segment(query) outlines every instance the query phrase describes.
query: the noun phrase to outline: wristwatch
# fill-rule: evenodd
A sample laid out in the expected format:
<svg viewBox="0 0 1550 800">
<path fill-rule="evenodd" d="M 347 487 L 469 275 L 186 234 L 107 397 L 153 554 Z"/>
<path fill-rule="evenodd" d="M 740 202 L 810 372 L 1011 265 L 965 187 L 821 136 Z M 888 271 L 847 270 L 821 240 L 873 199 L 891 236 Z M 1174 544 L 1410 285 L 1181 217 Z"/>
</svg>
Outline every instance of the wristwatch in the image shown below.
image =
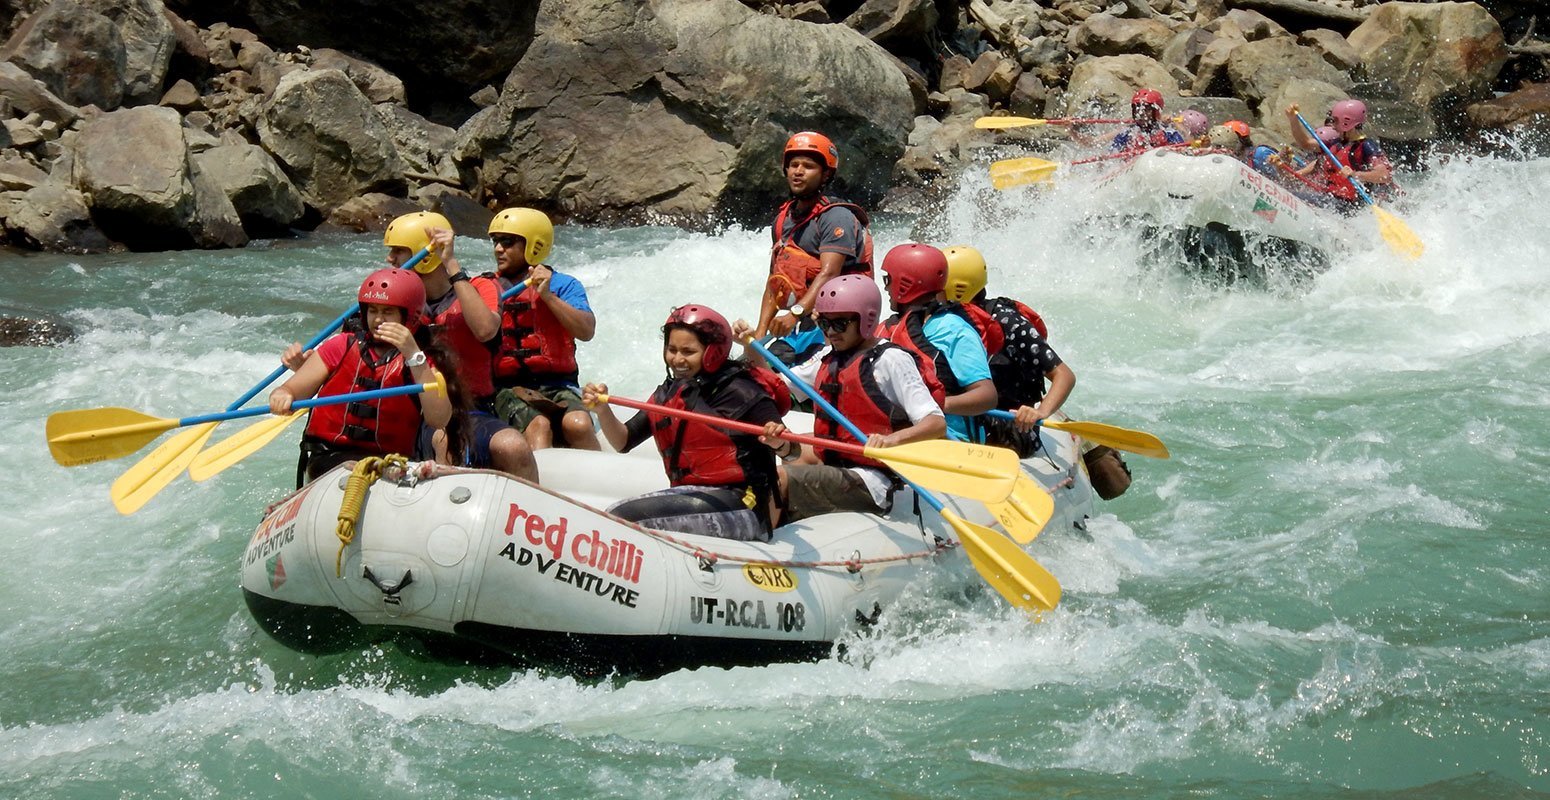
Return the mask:
<svg viewBox="0 0 1550 800">
<path fill-rule="evenodd" d="M 449 282 L 453 283 L 470 281 L 470 277 L 464 272 L 459 272 L 449 276 Z"/>
<path fill-rule="evenodd" d="M 799 318 L 803 317 L 806 313 L 805 307 L 799 303 L 792 304 L 788 310 L 794 317 Z"/>
<path fill-rule="evenodd" d="M 427 363 L 427 354 L 422 350 L 416 352 L 412 355 L 407 357 L 405 361 L 406 366 L 411 368 L 420 367 Z"/>
</svg>

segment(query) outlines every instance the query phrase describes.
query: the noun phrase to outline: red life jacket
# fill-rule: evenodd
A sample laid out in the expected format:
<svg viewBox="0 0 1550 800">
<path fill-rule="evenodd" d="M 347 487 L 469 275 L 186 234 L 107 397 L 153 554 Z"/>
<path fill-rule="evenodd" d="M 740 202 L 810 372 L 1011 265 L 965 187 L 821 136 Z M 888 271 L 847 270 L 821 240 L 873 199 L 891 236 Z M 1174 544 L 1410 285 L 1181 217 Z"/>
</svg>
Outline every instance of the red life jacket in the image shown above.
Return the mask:
<svg viewBox="0 0 1550 800">
<path fill-rule="evenodd" d="M 1368 149 L 1369 142 L 1364 136 L 1352 141 L 1341 140 L 1330 146 L 1330 151 L 1340 163 L 1356 172 L 1370 171 L 1374 165 L 1373 152 L 1377 148 Z M 1359 196 L 1356 190 L 1338 170 L 1328 163 L 1327 156 L 1323 161 L 1329 171 L 1325 173 L 1330 194 L 1342 200 L 1354 203 L 1359 201 Z M 1373 197 L 1382 197 L 1388 192 L 1387 186 L 1382 183 L 1365 187 Z"/>
<path fill-rule="evenodd" d="M 986 304 L 986 310 L 988 314 L 994 306 L 1002 304 L 1009 304 L 1015 307 L 1017 313 L 1026 319 L 1038 332 L 1041 337 L 1047 340 L 1049 339 L 1046 324 L 1038 313 L 1023 303 L 1012 298 L 1001 297 L 988 300 Z M 992 322 L 995 314 L 991 313 Z"/>
<path fill-rule="evenodd" d="M 772 231 L 774 242 L 771 255 L 771 270 L 768 285 L 782 300 L 787 293 L 802 297 L 822 269 L 818 255 L 808 253 L 795 243 L 804 228 L 830 207 L 845 207 L 853 212 L 862 225 L 861 253 L 858 258 L 842 267 L 841 274 L 859 274 L 872 276 L 873 242 L 869 229 L 869 217 L 866 211 L 856 204 L 843 201 L 833 201 L 821 195 L 809 213 L 787 229 L 783 229 L 796 199 L 789 200 L 780 207 Z"/>
<path fill-rule="evenodd" d="M 987 311 L 973 304 L 967 306 L 953 301 L 936 300 L 914 309 L 892 326 L 889 338 L 894 342 L 918 354 L 933 365 L 937 377 L 945 388 L 947 395 L 961 394 L 965 388 L 959 383 L 948 362 L 946 354 L 929 341 L 923 330 L 924 324 L 932 317 L 942 313 L 952 313 L 966 320 L 977 330 L 988 357 L 1000 352 L 1004 345 L 1004 333 Z"/>
<path fill-rule="evenodd" d="M 575 355 L 576 341 L 539 297 L 537 290 L 530 286 L 501 305 L 501 330 L 492 368 L 495 384 L 502 386 L 516 385 L 524 377 L 537 375 L 565 379 L 572 383 L 578 379 L 578 366 Z"/>
<path fill-rule="evenodd" d="M 876 361 L 889 349 L 900 349 L 912 356 L 933 399 L 941 406 L 945 399 L 945 390 L 932 365 L 918 354 L 888 342 L 881 342 L 862 353 L 859 349 L 840 354 L 832 352 L 824 356 L 813 389 L 865 434 L 887 434 L 913 425 L 904 408 L 888 398 L 877 383 L 874 370 Z M 820 447 L 814 450 L 824 463 L 834 466 L 856 465 L 887 469 L 882 462 L 863 456 Z M 818 436 L 833 439 L 849 439 L 849 433 L 825 413 L 814 415 L 814 433 Z"/>
<path fill-rule="evenodd" d="M 436 337 L 456 358 L 456 367 L 460 379 L 475 399 L 487 398 L 495 393 L 492 377 L 492 363 L 491 342 L 480 341 L 472 332 L 462 314 L 461 301 L 454 298 L 450 304 L 440 312 L 429 317 L 429 324 L 433 326 Z M 477 286 L 480 281 L 493 283 L 499 292 L 499 285 L 493 274 L 487 273 L 470 279 Z"/>
<path fill-rule="evenodd" d="M 374 400 L 316 407 L 311 411 L 305 432 L 307 436 L 331 444 L 384 454 L 395 453 L 413 456 L 421 425 L 421 416 L 418 401 L 414 395 L 402 395 Z M 399 351 L 394 349 L 384 356 L 378 356 L 367 341 L 351 333 L 351 340 L 342 361 L 319 389 L 317 396 L 322 397 L 408 385 L 414 383 Z"/>
<path fill-rule="evenodd" d="M 653 435 L 672 485 L 747 486 L 752 482 L 740 455 L 765 458 L 773 470 L 773 453 L 750 434 L 736 434 L 715 426 L 646 411 Z M 769 394 L 783 416 L 791 407 L 790 393 L 778 376 L 766 369 L 753 370 L 740 366 L 731 367 L 731 372 L 698 384 L 683 380 L 668 382 L 652 394 L 652 402 L 671 408 L 713 415 L 718 413 L 705 398 L 729 391 L 745 392 L 756 402 L 758 394 Z M 738 384 L 746 380 L 755 385 Z"/>
</svg>

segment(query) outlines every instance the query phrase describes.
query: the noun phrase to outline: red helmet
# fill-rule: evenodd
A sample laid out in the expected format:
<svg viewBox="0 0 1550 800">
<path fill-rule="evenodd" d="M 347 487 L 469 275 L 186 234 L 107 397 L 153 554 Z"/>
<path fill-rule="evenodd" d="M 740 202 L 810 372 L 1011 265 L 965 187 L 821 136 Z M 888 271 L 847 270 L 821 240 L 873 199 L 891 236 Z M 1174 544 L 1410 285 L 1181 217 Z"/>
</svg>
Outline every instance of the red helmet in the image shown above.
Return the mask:
<svg viewBox="0 0 1550 800">
<path fill-rule="evenodd" d="M 1135 93 L 1132 98 L 1131 103 L 1133 112 L 1137 107 L 1144 106 L 1150 106 L 1161 112 L 1164 102 L 1162 94 L 1158 90 L 1147 88 L 1143 88 Z"/>
<path fill-rule="evenodd" d="M 806 131 L 795 134 L 788 139 L 783 151 L 782 164 L 786 163 L 792 155 L 802 153 L 815 155 L 828 169 L 837 171 L 839 164 L 837 149 L 832 140 L 820 133 Z"/>
<path fill-rule="evenodd" d="M 1366 106 L 1361 100 L 1347 99 L 1338 102 L 1333 105 L 1330 112 L 1330 117 L 1334 127 L 1342 134 L 1364 124 L 1367 112 Z"/>
<path fill-rule="evenodd" d="M 1245 122 L 1238 120 L 1232 120 L 1222 124 L 1243 140 L 1251 138 L 1251 131 L 1249 127 Z"/>
<path fill-rule="evenodd" d="M 723 366 L 730 354 L 733 336 L 731 326 L 721 314 L 706 306 L 695 304 L 686 304 L 673 309 L 664 324 L 664 334 L 672 326 L 683 326 L 693 331 L 705 348 L 700 367 L 706 372 L 716 372 Z"/>
<path fill-rule="evenodd" d="M 365 314 L 365 306 L 372 303 L 393 306 L 403 309 L 405 313 L 405 325 L 412 331 L 416 330 L 422 322 L 426 300 L 426 295 L 422 279 L 412 270 L 387 268 L 374 271 L 361 284 L 358 295 L 363 321 Z"/>
<path fill-rule="evenodd" d="M 870 338 L 876 329 L 881 313 L 881 294 L 875 282 L 869 275 L 851 274 L 836 277 L 824 283 L 817 296 L 814 312 L 818 314 L 857 314 L 859 319 L 859 330 L 864 338 Z"/>
<path fill-rule="evenodd" d="M 926 244 L 911 243 L 894 247 L 886 255 L 881 266 L 891 299 L 900 306 L 906 305 L 922 297 L 934 294 L 945 289 L 948 266 L 947 258 L 941 250 Z"/>
</svg>

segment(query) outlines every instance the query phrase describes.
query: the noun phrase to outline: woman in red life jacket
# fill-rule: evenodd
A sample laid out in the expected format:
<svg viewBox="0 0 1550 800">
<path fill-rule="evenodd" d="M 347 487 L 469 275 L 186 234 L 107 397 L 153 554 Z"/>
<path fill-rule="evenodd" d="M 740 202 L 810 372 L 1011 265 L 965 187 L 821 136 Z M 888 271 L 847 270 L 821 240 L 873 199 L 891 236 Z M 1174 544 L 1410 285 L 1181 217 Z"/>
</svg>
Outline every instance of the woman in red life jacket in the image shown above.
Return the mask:
<svg viewBox="0 0 1550 800">
<path fill-rule="evenodd" d="M 907 349 L 879 339 L 878 334 L 882 295 L 872 277 L 847 274 L 826 283 L 816 300 L 817 321 L 832 349 L 824 356 L 813 387 L 868 437 L 868 446 L 885 447 L 942 437 L 947 429 L 941 406 L 945 395 L 930 362 Z M 781 490 L 789 521 L 839 511 L 887 513 L 897 484 L 885 465 L 872 459 L 828 449 L 810 449 L 801 453 L 801 463 L 789 464 L 781 470 Z M 850 437 L 837 422 L 820 413 L 814 417 L 814 431 L 817 436 L 848 441 Z M 778 436 L 786 430 L 782 424 L 770 424 L 763 440 L 772 447 L 782 446 Z M 796 457 L 796 451 L 786 444 L 781 456 L 788 461 Z"/>
<path fill-rule="evenodd" d="M 609 393 L 606 384 L 588 384 L 583 390 L 583 400 L 596 411 L 603 434 L 614 449 L 625 453 L 648 439 L 655 439 L 672 488 L 621 501 L 607 511 L 647 527 L 741 540 L 770 540 L 776 476 L 775 455 L 754 436 L 684 419 L 643 411 L 622 423 L 607 404 L 597 404 L 597 396 Z M 662 328 L 667 379 L 652 393 L 651 403 L 758 425 L 778 423 L 790 405 L 790 394 L 776 374 L 729 358 L 733 332 L 724 317 L 704 305 L 684 305 L 673 310 Z"/>
<path fill-rule="evenodd" d="M 292 377 L 268 396 L 271 414 L 288 415 L 295 400 L 430 382 L 437 375 L 427 352 L 440 354 L 422 327 L 425 293 L 420 279 L 410 271 L 384 268 L 365 278 L 357 294 L 366 333 L 336 333 L 311 352 Z M 311 412 L 302 440 L 297 487 L 345 461 L 393 453 L 414 456 L 421 422 L 443 429 L 452 422 L 456 403 L 465 408 L 468 400 L 452 376 L 447 376 L 449 395 L 431 392 L 319 407 Z"/>
<path fill-rule="evenodd" d="M 1368 111 L 1362 101 L 1348 98 L 1332 105 L 1325 124 L 1338 131 L 1339 139 L 1328 147 L 1339 164 L 1339 178 L 1332 179 L 1329 185 L 1331 195 L 1339 201 L 1338 208 L 1348 214 L 1366 207 L 1348 178 L 1360 181 L 1373 197 L 1381 199 L 1389 194 L 1393 184 L 1392 167 L 1377 141 L 1366 136 L 1363 131 Z M 1318 149 L 1297 117 L 1298 107 L 1294 104 L 1285 109 L 1295 144 L 1306 149 Z M 1329 159 L 1319 150 L 1321 158 Z"/>
</svg>

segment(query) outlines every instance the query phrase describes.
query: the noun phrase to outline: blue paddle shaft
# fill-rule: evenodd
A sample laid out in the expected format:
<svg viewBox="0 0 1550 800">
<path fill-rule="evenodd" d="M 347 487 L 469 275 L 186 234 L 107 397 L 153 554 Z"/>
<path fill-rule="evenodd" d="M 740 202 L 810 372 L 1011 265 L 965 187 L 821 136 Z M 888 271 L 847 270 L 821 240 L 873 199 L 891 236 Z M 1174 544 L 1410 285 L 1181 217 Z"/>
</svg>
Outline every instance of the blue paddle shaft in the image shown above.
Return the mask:
<svg viewBox="0 0 1550 800">
<path fill-rule="evenodd" d="M 1312 139 L 1319 147 L 1337 169 L 1344 167 L 1324 142 L 1318 138 L 1316 131 L 1300 113 L 1296 113 L 1296 117 Z M 1343 176 L 1368 205 L 1375 205 L 1373 198 L 1368 194 L 1359 181 L 1352 176 Z"/>
<path fill-rule="evenodd" d="M 282 364 L 227 407 L 228 411 L 239 409 L 289 369 Z M 356 312 L 356 307 L 352 307 L 341 314 L 303 346 L 303 352 L 314 348 L 340 328 L 350 316 Z M 430 254 L 429 248 L 422 248 L 399 268 L 404 269 L 411 269 Z"/>
<path fill-rule="evenodd" d="M 822 410 L 833 420 L 839 423 L 864 446 L 868 438 L 856 425 L 843 415 L 811 386 L 796 375 L 782 362 L 756 340 L 750 339 L 747 344 L 764 358 L 773 367 L 800 389 Z M 943 504 L 932 494 L 913 482 L 904 479 L 922 500 L 939 513 L 944 510 Z"/>
<path fill-rule="evenodd" d="M 293 411 L 322 406 L 342 404 L 424 392 L 436 384 L 411 384 L 403 386 L 306 399 L 294 402 L 291 407 Z M 233 409 L 208 414 L 185 417 L 178 420 L 177 427 L 258 416 L 269 413 L 268 407 L 254 407 L 246 409 Z"/>
</svg>

